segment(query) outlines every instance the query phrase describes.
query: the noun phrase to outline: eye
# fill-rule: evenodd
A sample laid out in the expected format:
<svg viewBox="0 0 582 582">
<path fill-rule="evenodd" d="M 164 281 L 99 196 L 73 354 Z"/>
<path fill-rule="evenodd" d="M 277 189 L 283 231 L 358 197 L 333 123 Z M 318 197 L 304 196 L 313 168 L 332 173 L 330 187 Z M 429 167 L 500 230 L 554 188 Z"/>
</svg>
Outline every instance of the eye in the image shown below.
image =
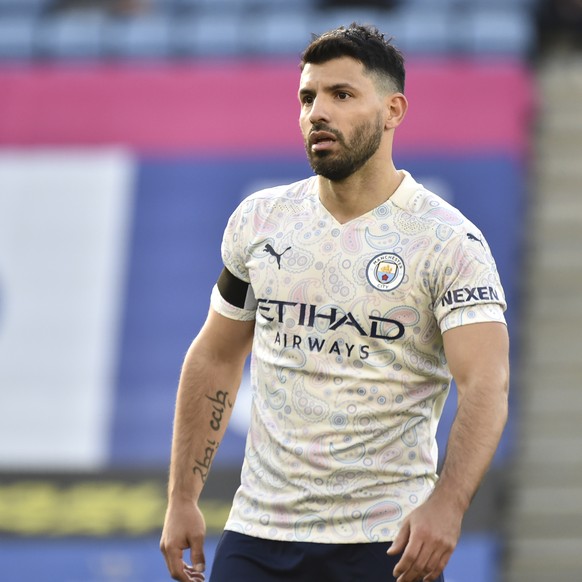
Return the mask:
<svg viewBox="0 0 582 582">
<path fill-rule="evenodd" d="M 313 96 L 308 94 L 305 94 L 301 96 L 301 104 L 304 105 L 311 105 L 313 102 Z"/>
<path fill-rule="evenodd" d="M 340 100 L 346 100 L 350 98 L 351 97 L 349 93 L 343 91 L 339 91 L 336 96 Z"/>
</svg>

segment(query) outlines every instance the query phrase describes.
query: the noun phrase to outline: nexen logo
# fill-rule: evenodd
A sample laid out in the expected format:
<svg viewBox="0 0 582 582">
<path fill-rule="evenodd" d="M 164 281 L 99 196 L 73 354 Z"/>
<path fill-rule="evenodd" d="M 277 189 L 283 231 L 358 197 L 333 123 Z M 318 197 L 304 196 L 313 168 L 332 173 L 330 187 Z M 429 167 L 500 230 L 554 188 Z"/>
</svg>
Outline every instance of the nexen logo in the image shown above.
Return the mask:
<svg viewBox="0 0 582 582">
<path fill-rule="evenodd" d="M 466 303 L 472 301 L 499 301 L 499 294 L 493 287 L 487 286 L 480 287 L 467 287 L 453 290 L 447 292 L 440 302 L 442 306 L 450 305 L 460 303 Z"/>
<path fill-rule="evenodd" d="M 258 311 L 262 317 L 268 321 L 276 321 L 283 324 L 285 317 L 293 316 L 297 318 L 297 325 L 305 327 L 314 327 L 316 323 L 324 322 L 327 326 L 327 330 L 336 330 L 345 325 L 353 326 L 361 336 L 394 341 L 402 337 L 406 331 L 403 324 L 396 320 L 369 315 L 366 330 L 356 319 L 351 312 L 344 313 L 337 307 L 321 308 L 316 305 L 294 302 L 264 299 L 257 299 Z"/>
</svg>

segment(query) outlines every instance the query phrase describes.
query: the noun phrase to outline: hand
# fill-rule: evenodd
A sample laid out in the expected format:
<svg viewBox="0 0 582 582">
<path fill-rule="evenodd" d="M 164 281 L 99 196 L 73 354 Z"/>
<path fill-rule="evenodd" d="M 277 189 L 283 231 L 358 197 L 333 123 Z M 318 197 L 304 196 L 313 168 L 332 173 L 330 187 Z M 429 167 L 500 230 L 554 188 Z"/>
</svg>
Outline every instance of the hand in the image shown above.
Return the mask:
<svg viewBox="0 0 582 582">
<path fill-rule="evenodd" d="M 454 504 L 440 501 L 433 495 L 426 502 L 411 513 L 405 520 L 394 542 L 387 552 L 391 555 L 403 554 L 395 567 L 393 575 L 397 582 L 434 582 L 443 571 L 456 546 L 460 535 L 463 512 Z"/>
<path fill-rule="evenodd" d="M 204 518 L 197 505 L 192 502 L 177 503 L 171 502 L 166 513 L 160 544 L 160 548 L 163 554 L 172 579 L 182 582 L 204 582 L 205 561 L 203 549 L 206 528 Z M 182 554 L 188 547 L 190 551 L 190 565 L 183 561 Z"/>
</svg>

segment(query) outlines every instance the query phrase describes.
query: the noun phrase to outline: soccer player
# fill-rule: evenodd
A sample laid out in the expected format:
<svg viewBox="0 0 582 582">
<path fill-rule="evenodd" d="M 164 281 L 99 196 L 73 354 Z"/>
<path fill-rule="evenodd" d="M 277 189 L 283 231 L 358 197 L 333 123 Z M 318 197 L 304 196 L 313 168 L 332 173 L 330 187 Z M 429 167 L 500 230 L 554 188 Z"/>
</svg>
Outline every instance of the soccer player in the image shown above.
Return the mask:
<svg viewBox="0 0 582 582">
<path fill-rule="evenodd" d="M 260 191 L 244 200 L 230 217 L 222 243 L 223 270 L 213 290 L 207 320 L 186 355 L 178 389 L 169 483 L 169 502 L 160 545 L 172 577 L 183 582 L 203 579 L 205 524 L 197 503 L 228 422 L 247 356 L 251 355 L 252 415 L 240 485 L 216 553 L 210 582 L 387 582 L 438 582 L 460 536 L 462 519 L 492 459 L 506 421 L 508 382 L 508 336 L 504 318 L 505 300 L 493 258 L 481 231 L 458 211 L 392 163 L 393 134 L 406 115 L 402 54 L 375 28 L 354 24 L 325 33 L 312 41 L 302 56 L 299 90 L 300 120 L 307 155 L 315 175 L 299 182 Z M 458 407 L 441 473 L 437 478 L 436 428 L 453 377 L 458 387 Z M 189 563 L 183 560 L 183 551 L 189 549 Z"/>
</svg>

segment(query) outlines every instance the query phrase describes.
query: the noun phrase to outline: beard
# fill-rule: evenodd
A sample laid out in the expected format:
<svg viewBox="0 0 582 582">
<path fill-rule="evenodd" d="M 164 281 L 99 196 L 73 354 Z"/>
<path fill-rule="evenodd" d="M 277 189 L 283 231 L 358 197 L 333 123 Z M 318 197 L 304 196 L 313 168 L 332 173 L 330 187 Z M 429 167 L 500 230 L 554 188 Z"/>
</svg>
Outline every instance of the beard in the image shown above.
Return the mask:
<svg viewBox="0 0 582 582">
<path fill-rule="evenodd" d="M 351 138 L 348 143 L 341 133 L 322 124 L 314 124 L 312 131 L 325 131 L 334 134 L 337 143 L 342 146 L 339 152 L 325 151 L 312 151 L 309 140 L 305 138 L 305 144 L 308 160 L 315 174 L 320 175 L 332 181 L 341 181 L 347 178 L 363 167 L 379 148 L 384 131 L 382 114 L 378 114 L 375 120 L 364 122 L 356 127 Z"/>
</svg>

